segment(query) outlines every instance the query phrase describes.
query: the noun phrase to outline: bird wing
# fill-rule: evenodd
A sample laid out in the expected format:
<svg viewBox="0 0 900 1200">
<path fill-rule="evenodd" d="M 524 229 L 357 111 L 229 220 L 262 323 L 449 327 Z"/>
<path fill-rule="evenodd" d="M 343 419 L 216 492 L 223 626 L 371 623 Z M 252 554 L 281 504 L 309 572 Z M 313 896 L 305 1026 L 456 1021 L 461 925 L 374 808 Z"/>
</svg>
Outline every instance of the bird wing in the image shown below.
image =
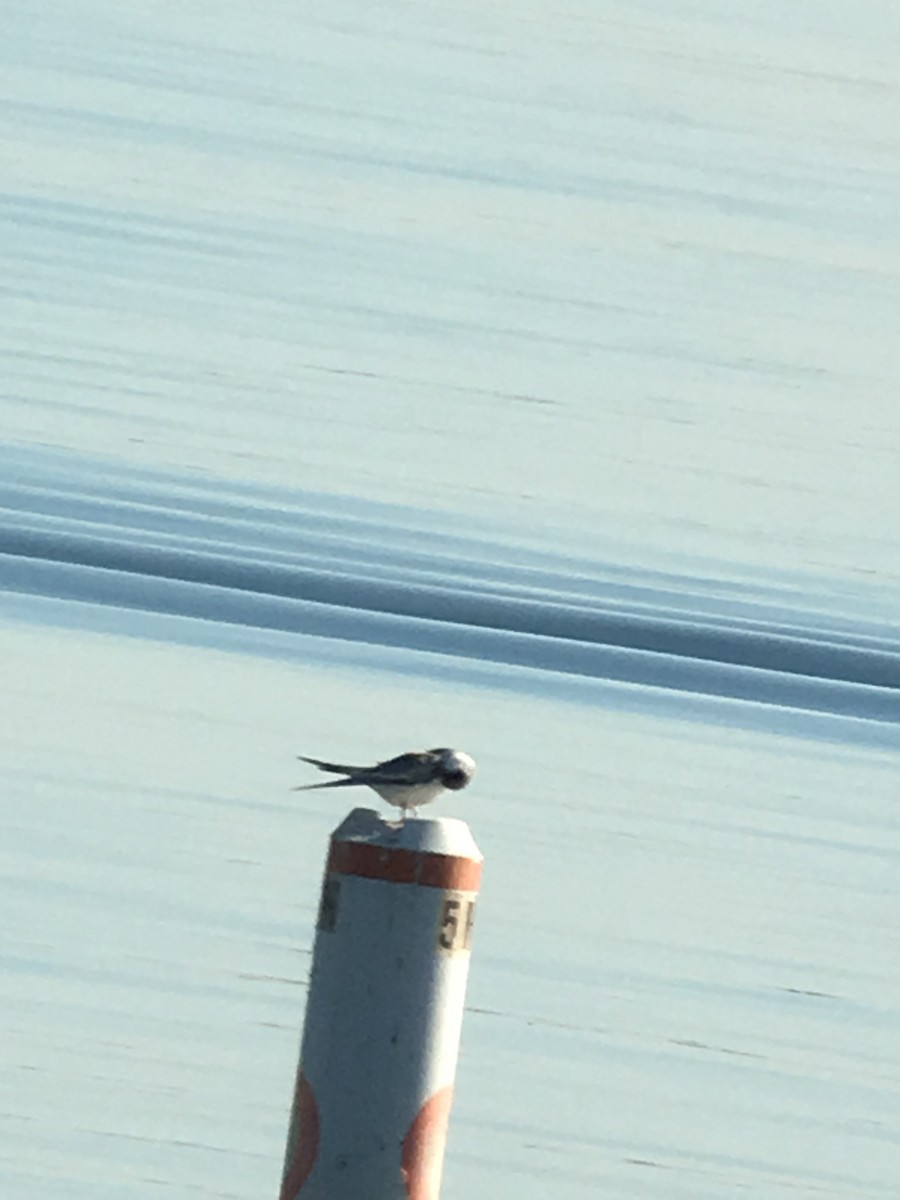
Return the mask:
<svg viewBox="0 0 900 1200">
<path fill-rule="evenodd" d="M 317 788 L 363 785 L 393 784 L 410 786 L 429 782 L 433 777 L 433 769 L 438 755 L 431 751 L 406 753 L 371 767 L 355 767 L 330 763 L 300 755 L 300 760 L 309 763 L 326 772 L 347 775 L 348 778 L 323 784 L 303 785 L 292 790 L 310 790 Z"/>
<path fill-rule="evenodd" d="M 298 756 L 299 760 L 310 764 L 325 772 L 348 775 L 354 775 L 360 772 L 369 769 L 355 766 L 341 765 L 327 762 L 304 756 Z M 312 785 L 315 786 L 328 786 L 326 785 Z"/>
<path fill-rule="evenodd" d="M 430 751 L 423 752 L 409 752 L 379 763 L 375 767 L 363 769 L 356 776 L 360 781 L 403 784 L 416 784 L 431 781 L 437 756 Z"/>
</svg>

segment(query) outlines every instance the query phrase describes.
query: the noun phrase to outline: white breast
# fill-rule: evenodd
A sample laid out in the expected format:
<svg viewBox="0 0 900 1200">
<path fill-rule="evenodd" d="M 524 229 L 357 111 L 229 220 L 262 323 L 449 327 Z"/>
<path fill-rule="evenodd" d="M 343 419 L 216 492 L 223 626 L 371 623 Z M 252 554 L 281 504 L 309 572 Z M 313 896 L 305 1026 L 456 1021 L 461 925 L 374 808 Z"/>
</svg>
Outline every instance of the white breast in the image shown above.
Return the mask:
<svg viewBox="0 0 900 1200">
<path fill-rule="evenodd" d="M 382 799 L 399 807 L 405 807 L 414 808 L 431 802 L 447 790 L 440 782 L 436 780 L 414 786 L 393 784 L 384 784 L 370 785 Z"/>
</svg>

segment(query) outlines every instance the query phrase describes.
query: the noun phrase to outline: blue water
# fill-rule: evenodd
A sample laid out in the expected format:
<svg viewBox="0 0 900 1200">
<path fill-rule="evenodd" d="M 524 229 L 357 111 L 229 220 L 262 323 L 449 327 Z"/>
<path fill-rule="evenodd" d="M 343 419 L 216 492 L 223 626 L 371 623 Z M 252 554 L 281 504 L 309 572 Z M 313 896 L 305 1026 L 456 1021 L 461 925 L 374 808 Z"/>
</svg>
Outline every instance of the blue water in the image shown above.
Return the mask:
<svg viewBox="0 0 900 1200">
<path fill-rule="evenodd" d="M 893 626 L 883 621 L 852 619 L 823 580 L 803 590 L 641 570 L 515 544 L 514 531 L 456 524 L 423 511 L 282 490 L 232 489 L 227 482 L 146 471 L 117 472 L 101 461 L 8 448 L 2 452 L 4 521 L 0 536 L 4 587 L 10 592 L 90 606 L 90 620 L 103 622 L 95 607 L 186 617 L 181 636 L 229 647 L 237 632 L 197 629 L 192 621 L 246 630 L 263 630 L 398 650 L 396 670 L 429 671 L 404 651 L 450 656 L 455 679 L 602 703 L 612 681 L 640 687 L 619 703 L 683 713 L 687 702 L 713 720 L 720 707 L 697 708 L 697 696 L 730 701 L 729 720 L 738 725 L 773 727 L 775 720 L 760 704 L 790 710 L 778 718 L 799 729 L 801 712 L 883 722 L 888 728 L 845 731 L 833 722 L 807 720 L 803 729 L 894 744 L 900 708 L 900 653 Z M 297 639 L 278 642 L 279 655 L 304 658 L 310 647 Z M 249 641 L 260 652 L 267 643 L 257 635 Z M 353 646 L 345 651 L 348 660 L 360 659 Z"/>
<path fill-rule="evenodd" d="M 511 12 L 467 3 L 446 11 L 342 3 L 319 15 L 271 2 L 244 12 L 193 0 L 175 12 L 83 1 L 9 9 L 4 20 L 0 220 L 4 361 L 0 392 L 0 904 L 0 1192 L 5 1198 L 277 1195 L 322 859 L 344 801 L 290 789 L 308 779 L 296 754 L 367 760 L 426 745 L 458 744 L 479 761 L 476 782 L 441 808 L 469 821 L 486 859 L 443 1197 L 730 1199 L 736 1195 L 886 1200 L 896 1194 L 900 1081 L 900 841 L 895 784 L 900 740 L 900 581 L 896 332 L 900 204 L 893 7 L 581 3 Z"/>
<path fill-rule="evenodd" d="M 872 1160 L 897 1059 L 896 960 L 886 952 L 896 912 L 898 847 L 893 782 L 898 742 L 897 644 L 872 595 L 862 618 L 841 588 L 675 574 L 542 549 L 510 529 L 417 509 L 134 467 L 70 453 L 4 446 L 0 575 L 6 665 L 4 890 L 18 917 L 6 936 L 7 1000 L 15 1063 L 3 1110 L 42 1145 L 47 1097 L 56 1094 L 69 1140 L 52 1140 L 50 1177 L 96 1189 L 100 1175 L 137 1196 L 157 1177 L 231 1196 L 275 1185 L 321 858 L 335 802 L 288 790 L 301 777 L 296 752 L 373 755 L 443 739 L 468 747 L 482 764 L 476 785 L 453 803 L 479 836 L 488 862 L 447 1185 L 449 1195 L 511 1176 L 525 1193 L 552 1185 L 575 1197 L 604 1185 L 629 1196 L 652 1167 L 677 1171 L 708 1196 L 766 1177 L 875 1196 L 890 1170 L 890 1145 Z M 7 1185 L 23 1196 L 49 1168 L 10 1162 Z M 214 1067 L 231 1075 L 233 1094 L 206 1094 L 201 1076 Z M 844 1143 L 864 1138 L 868 1168 L 850 1173 Z M 826 1127 L 842 1147 L 827 1169 L 816 1141 Z M 168 1152 L 190 1129 L 191 1163 Z M 62 1047 L 63 1069 L 47 1057 L 51 1045 Z"/>
</svg>

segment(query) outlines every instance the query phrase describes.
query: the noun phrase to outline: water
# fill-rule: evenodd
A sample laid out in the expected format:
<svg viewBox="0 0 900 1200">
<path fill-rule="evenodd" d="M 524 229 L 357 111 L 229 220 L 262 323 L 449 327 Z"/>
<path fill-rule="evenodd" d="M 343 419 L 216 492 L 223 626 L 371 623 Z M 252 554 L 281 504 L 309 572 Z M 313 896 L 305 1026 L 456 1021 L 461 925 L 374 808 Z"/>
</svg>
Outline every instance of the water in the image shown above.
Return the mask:
<svg viewBox="0 0 900 1200">
<path fill-rule="evenodd" d="M 443 1196 L 893 1197 L 898 1170 L 898 733 L 896 320 L 900 316 L 894 9 L 588 5 L 433 10 L 343 5 L 303 17 L 274 0 L 245 14 L 198 3 L 139 14 L 90 2 L 8 9 L 4 39 L 4 189 L 0 200 L 5 366 L 0 402 L 0 589 L 3 971 L 0 981 L 0 1182 L 4 1196 L 276 1195 L 322 857 L 342 801 L 289 789 L 306 778 L 294 754 L 374 759 L 420 745 L 460 744 L 479 760 L 477 783 L 444 806 L 470 823 L 487 860 Z"/>
</svg>

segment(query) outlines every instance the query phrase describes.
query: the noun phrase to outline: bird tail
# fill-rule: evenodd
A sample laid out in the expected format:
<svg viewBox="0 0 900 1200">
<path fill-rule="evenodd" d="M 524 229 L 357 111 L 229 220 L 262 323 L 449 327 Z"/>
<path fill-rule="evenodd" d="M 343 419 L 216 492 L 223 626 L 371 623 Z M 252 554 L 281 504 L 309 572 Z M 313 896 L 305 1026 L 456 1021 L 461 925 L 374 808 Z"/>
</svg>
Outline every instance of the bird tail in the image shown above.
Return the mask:
<svg viewBox="0 0 900 1200">
<path fill-rule="evenodd" d="M 301 785 L 290 789 L 296 791 L 346 787 L 349 786 L 360 786 L 362 781 L 349 777 L 323 783 L 307 785 Z"/>
<path fill-rule="evenodd" d="M 353 775 L 358 773 L 365 768 L 353 766 L 335 764 L 304 756 L 297 756 L 299 760 L 315 766 L 323 772 L 348 775 Z M 327 785 L 311 785 L 314 786 L 329 786 Z"/>
</svg>

